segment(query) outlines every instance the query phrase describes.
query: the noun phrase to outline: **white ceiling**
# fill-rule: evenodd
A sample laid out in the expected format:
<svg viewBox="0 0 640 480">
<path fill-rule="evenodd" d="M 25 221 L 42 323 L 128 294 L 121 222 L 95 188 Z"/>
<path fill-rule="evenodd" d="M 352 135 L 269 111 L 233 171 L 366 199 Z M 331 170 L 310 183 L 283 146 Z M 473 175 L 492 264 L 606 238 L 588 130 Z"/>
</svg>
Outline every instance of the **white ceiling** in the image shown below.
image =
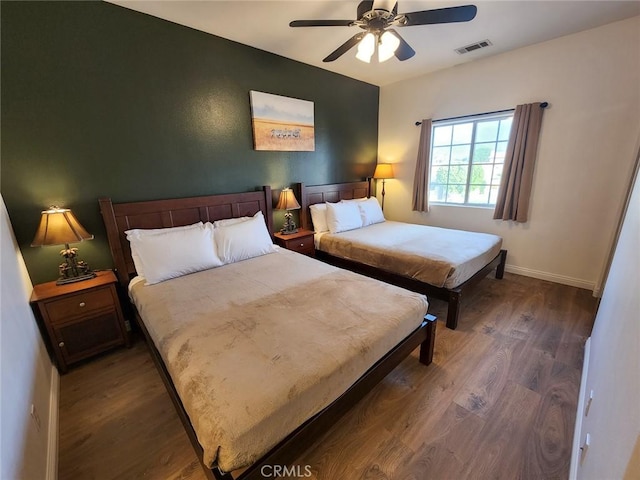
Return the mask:
<svg viewBox="0 0 640 480">
<path fill-rule="evenodd" d="M 402 13 L 474 3 L 478 8 L 476 19 L 466 23 L 431 25 L 405 27 L 396 29 L 416 52 L 415 57 L 401 63 L 394 57 L 387 62 L 366 64 L 355 59 L 355 47 L 334 62 L 324 64 L 321 60 L 361 29 L 357 27 L 332 27 L 290 28 L 289 21 L 300 19 L 355 19 L 358 1 L 318 1 L 314 0 L 282 1 L 211 0 L 207 1 L 177 0 L 107 0 L 112 3 L 244 44 L 380 86 L 433 71 L 577 32 L 634 16 L 640 15 L 640 1 L 586 0 L 513 0 L 508 1 L 470 0 L 466 1 L 450 0 L 400 0 L 398 12 Z M 494 46 L 462 55 L 457 54 L 454 49 L 489 38 Z"/>
</svg>

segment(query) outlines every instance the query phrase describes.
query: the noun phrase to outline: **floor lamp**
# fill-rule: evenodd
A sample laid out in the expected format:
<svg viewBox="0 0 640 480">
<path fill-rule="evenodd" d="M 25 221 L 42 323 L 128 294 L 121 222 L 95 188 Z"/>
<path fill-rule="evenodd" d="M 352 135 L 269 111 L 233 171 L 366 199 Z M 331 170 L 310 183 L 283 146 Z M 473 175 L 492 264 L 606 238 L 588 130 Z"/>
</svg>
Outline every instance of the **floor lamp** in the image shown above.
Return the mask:
<svg viewBox="0 0 640 480">
<path fill-rule="evenodd" d="M 385 186 L 385 179 L 393 179 L 394 175 L 393 171 L 392 164 L 386 163 L 376 164 L 376 168 L 373 177 L 375 179 L 382 179 L 382 200 L 381 205 L 382 211 L 384 208 Z"/>
</svg>

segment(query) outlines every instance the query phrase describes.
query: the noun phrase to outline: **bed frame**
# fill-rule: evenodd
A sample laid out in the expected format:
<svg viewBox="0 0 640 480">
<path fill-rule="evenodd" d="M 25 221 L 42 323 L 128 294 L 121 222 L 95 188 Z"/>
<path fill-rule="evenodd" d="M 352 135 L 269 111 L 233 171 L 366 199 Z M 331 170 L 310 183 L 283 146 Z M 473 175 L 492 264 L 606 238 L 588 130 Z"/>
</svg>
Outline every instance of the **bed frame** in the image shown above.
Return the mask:
<svg viewBox="0 0 640 480">
<path fill-rule="evenodd" d="M 216 465 L 211 469 L 202 463 L 203 451 L 162 358 L 136 310 L 135 316 L 152 356 L 194 449 L 208 478 L 220 480 L 262 479 L 261 468 L 268 465 L 289 465 L 381 380 L 415 349 L 420 346 L 419 361 L 428 366 L 432 361 L 435 337 L 436 317 L 427 315 L 420 326 L 397 345 L 375 364 L 342 395 L 322 411 L 311 418 L 286 437 L 262 458 L 235 477 L 231 473 L 221 471 Z M 262 211 L 269 230 L 272 235 L 272 199 L 270 187 L 266 186 L 259 191 L 187 198 L 113 204 L 110 198 L 99 198 L 100 210 L 106 227 L 108 240 L 120 285 L 125 289 L 135 272 L 128 241 L 124 232 L 132 228 L 159 228 L 179 226 L 234 217 L 249 216 Z"/>
<path fill-rule="evenodd" d="M 451 329 L 457 329 L 460 312 L 460 303 L 462 295 L 489 274 L 492 270 L 496 270 L 495 278 L 503 279 L 507 250 L 501 250 L 496 257 L 465 282 L 454 288 L 437 287 L 417 280 L 374 267 L 353 261 L 336 257 L 321 251 L 316 250 L 316 258 L 339 267 L 353 271 L 417 292 L 446 301 L 448 305 L 448 310 L 446 326 Z M 309 206 L 317 203 L 330 202 L 337 202 L 344 199 L 352 199 L 370 196 L 371 186 L 370 181 L 364 181 L 310 186 L 306 186 L 302 183 L 296 184 L 297 195 L 301 200 L 301 227 L 312 231 L 313 229 Z"/>
</svg>

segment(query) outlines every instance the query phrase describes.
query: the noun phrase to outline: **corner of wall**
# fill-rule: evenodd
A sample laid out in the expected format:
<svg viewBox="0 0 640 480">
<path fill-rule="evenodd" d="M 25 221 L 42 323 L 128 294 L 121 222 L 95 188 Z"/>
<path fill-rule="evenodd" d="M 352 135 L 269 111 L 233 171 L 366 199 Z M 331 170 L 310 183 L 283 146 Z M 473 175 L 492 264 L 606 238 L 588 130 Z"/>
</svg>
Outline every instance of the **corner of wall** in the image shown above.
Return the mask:
<svg viewBox="0 0 640 480">
<path fill-rule="evenodd" d="M 620 200 L 620 204 L 617 209 L 618 219 L 618 223 L 609 240 L 609 254 L 605 263 L 602 267 L 599 277 L 594 290 L 594 296 L 600 298 L 605 284 L 610 271 L 612 261 L 624 218 L 628 209 L 631 195 L 640 170 L 640 132 L 635 147 L 636 156 L 635 161 L 631 166 L 629 170 L 629 184 L 625 196 Z"/>
</svg>

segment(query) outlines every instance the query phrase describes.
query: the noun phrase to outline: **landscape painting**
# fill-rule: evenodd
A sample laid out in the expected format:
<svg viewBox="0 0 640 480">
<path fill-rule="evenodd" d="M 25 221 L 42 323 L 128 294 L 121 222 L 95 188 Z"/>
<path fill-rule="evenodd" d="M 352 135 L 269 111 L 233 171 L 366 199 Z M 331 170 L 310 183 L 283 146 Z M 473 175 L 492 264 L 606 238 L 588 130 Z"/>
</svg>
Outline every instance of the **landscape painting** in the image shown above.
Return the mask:
<svg viewBox="0 0 640 480">
<path fill-rule="evenodd" d="M 314 119 L 314 102 L 255 91 L 250 91 L 253 133 L 255 150 L 288 151 L 315 151 Z"/>
</svg>

